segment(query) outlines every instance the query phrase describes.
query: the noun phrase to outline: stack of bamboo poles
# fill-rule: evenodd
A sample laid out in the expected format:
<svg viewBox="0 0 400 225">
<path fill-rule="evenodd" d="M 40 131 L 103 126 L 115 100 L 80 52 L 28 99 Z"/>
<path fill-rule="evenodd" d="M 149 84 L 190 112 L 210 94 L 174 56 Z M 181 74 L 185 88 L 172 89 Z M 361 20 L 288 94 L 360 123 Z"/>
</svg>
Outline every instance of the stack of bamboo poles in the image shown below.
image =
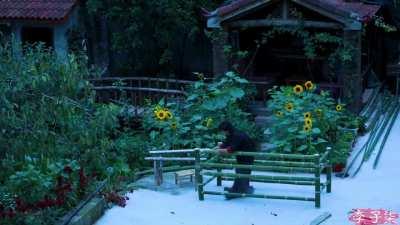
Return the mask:
<svg viewBox="0 0 400 225">
<path fill-rule="evenodd" d="M 364 145 L 359 149 L 349 163 L 342 175 L 344 177 L 350 175 L 351 177 L 355 177 L 361 169 L 364 163 L 369 160 L 372 154 L 379 144 L 379 149 L 376 157 L 374 161 L 374 169 L 378 166 L 379 159 L 392 128 L 399 112 L 400 106 L 397 98 L 389 94 L 382 95 L 375 98 L 379 100 L 375 103 L 371 104 L 365 115 L 370 115 L 370 122 L 367 128 L 370 133 L 368 139 Z"/>
<path fill-rule="evenodd" d="M 302 201 L 315 201 L 315 207 L 319 208 L 321 204 L 321 191 L 326 187 L 327 193 L 331 193 L 331 185 L 332 167 L 328 159 L 330 150 L 321 155 L 317 154 L 313 155 L 282 154 L 250 152 L 239 152 L 227 155 L 218 155 L 207 161 L 201 161 L 200 155 L 200 151 L 195 151 L 195 173 L 199 200 L 204 200 L 204 195 L 221 195 L 260 198 L 273 199 L 299 200 Z M 312 186 L 315 188 L 315 197 L 293 196 L 285 196 L 261 194 L 234 193 L 226 192 L 208 191 L 204 190 L 206 185 L 217 178 L 217 186 L 221 186 L 222 180 L 232 180 L 236 178 L 249 178 L 251 182 Z M 254 157 L 255 161 L 252 165 L 237 164 L 232 158 L 238 156 L 249 156 Z M 264 174 L 260 175 L 240 174 L 222 171 L 227 169 L 249 169 L 253 172 L 263 172 Z M 321 173 L 326 169 L 326 181 L 321 183 Z M 265 174 L 265 172 L 279 172 L 282 174 L 276 175 Z M 204 176 L 211 177 L 207 180 L 204 180 Z M 304 174 L 311 174 L 314 176 L 304 176 Z"/>
</svg>

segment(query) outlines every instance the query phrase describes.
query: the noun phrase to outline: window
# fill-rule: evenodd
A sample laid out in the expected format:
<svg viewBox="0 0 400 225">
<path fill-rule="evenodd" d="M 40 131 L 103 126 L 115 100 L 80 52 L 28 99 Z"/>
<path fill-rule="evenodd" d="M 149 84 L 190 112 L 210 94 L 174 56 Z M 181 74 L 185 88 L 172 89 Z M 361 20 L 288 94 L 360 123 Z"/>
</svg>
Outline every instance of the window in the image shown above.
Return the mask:
<svg viewBox="0 0 400 225">
<path fill-rule="evenodd" d="M 38 27 L 23 27 L 21 33 L 22 41 L 24 45 L 29 44 L 36 44 L 40 42 L 45 43 L 43 44 L 47 47 L 53 47 L 53 30 L 52 28 Z"/>
</svg>

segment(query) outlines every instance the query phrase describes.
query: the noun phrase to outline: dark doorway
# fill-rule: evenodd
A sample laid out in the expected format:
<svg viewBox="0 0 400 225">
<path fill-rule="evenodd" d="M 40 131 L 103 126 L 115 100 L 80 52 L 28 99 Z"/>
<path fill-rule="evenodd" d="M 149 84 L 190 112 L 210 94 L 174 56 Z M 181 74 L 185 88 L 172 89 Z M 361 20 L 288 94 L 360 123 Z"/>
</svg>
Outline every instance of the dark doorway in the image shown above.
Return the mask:
<svg viewBox="0 0 400 225">
<path fill-rule="evenodd" d="M 35 27 L 25 27 L 23 28 L 22 29 L 22 41 L 24 45 L 28 44 L 29 45 L 36 44 L 40 42 L 44 43 L 45 47 L 53 47 L 53 29 L 51 28 L 47 28 L 39 27 L 41 28 Z"/>
</svg>

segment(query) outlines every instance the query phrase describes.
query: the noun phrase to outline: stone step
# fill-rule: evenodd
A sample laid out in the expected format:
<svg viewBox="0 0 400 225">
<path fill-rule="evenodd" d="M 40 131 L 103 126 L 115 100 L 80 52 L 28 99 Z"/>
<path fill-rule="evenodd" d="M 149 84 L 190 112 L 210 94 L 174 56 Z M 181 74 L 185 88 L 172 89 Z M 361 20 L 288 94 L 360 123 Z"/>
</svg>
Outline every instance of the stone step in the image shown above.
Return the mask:
<svg viewBox="0 0 400 225">
<path fill-rule="evenodd" d="M 274 120 L 274 117 L 272 116 L 256 116 L 255 119 L 256 126 L 257 125 L 261 127 L 265 127 L 271 124 L 273 124 Z"/>
<path fill-rule="evenodd" d="M 250 112 L 254 115 L 261 116 L 267 116 L 272 115 L 272 111 L 268 109 L 265 107 L 259 107 L 255 108 L 250 108 Z"/>
<path fill-rule="evenodd" d="M 252 101 L 248 103 L 248 105 L 250 108 L 255 107 L 266 107 L 266 103 L 262 101 Z"/>
</svg>

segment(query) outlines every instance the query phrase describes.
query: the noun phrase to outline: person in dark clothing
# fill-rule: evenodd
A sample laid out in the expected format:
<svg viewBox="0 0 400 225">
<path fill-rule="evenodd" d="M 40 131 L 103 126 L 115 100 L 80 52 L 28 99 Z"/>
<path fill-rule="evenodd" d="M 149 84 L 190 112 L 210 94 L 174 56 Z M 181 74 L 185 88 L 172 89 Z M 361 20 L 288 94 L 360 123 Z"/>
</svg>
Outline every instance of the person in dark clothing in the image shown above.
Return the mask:
<svg viewBox="0 0 400 225">
<path fill-rule="evenodd" d="M 232 153 L 236 151 L 250 151 L 248 152 L 255 151 L 256 146 L 252 139 L 245 133 L 235 129 L 231 123 L 227 121 L 225 121 L 220 124 L 218 128 L 225 133 L 226 139 L 219 146 L 219 152 L 222 154 L 227 154 Z M 225 188 L 226 191 L 234 193 L 253 193 L 254 189 L 250 186 L 250 182 L 249 178 L 235 178 L 233 186 L 230 188 Z M 254 157 L 250 156 L 236 156 L 237 164 L 250 165 L 254 163 Z M 248 169 L 240 169 L 235 169 L 236 174 L 246 174 L 250 175 L 252 170 Z M 235 198 L 231 196 L 226 196 L 227 199 Z"/>
</svg>

